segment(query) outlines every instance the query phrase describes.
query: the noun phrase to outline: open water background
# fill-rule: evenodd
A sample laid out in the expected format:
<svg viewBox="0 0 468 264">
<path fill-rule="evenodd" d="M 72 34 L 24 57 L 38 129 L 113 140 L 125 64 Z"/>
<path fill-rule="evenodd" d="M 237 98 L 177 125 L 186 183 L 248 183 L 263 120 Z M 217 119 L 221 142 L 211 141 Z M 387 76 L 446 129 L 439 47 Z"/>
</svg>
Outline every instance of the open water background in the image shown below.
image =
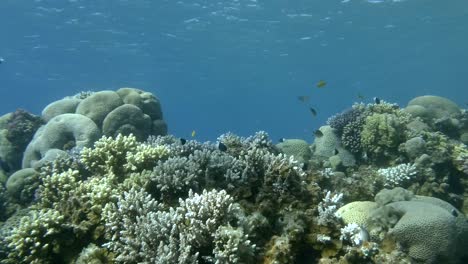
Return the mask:
<svg viewBox="0 0 468 264">
<path fill-rule="evenodd" d="M 468 0 L 409 0 L 403 1 L 381 0 L 182 0 L 0 0 L 0 56 L 5 60 L 0 66 L 0 115 L 20 107 L 37 114 L 50 102 L 84 90 L 101 90 L 134 87 L 153 92 L 160 98 L 170 133 L 190 139 L 191 130 L 196 130 L 196 139 L 214 141 L 220 134 L 230 131 L 245 137 L 259 130 L 266 130 L 274 140 L 281 137 L 312 140 L 312 131 L 324 124 L 329 116 L 351 106 L 361 94 L 370 103 L 374 96 L 404 106 L 414 96 L 429 94 L 444 96 L 467 108 L 468 98 Z M 296 98 L 300 95 L 310 96 L 310 101 L 304 104 Z M 320 79 L 328 83 L 324 88 L 314 87 Z M 308 110 L 311 105 L 319 114 L 314 118 Z"/>
</svg>

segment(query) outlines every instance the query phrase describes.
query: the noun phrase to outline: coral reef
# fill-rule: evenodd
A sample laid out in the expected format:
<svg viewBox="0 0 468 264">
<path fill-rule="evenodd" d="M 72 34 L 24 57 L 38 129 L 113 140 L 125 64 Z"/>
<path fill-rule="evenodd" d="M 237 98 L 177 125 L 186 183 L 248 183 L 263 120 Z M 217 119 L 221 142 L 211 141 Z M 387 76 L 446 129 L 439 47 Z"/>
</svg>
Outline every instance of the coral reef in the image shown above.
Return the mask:
<svg viewBox="0 0 468 264">
<path fill-rule="evenodd" d="M 115 137 L 119 134 L 127 135 L 132 134 L 140 141 L 144 140 L 150 135 L 167 135 L 167 126 L 164 121 L 159 100 L 153 94 L 132 88 L 122 88 L 116 91 L 86 92 L 80 95 L 65 98 L 50 104 L 42 111 L 43 119 L 48 122 L 38 130 L 26 149 L 22 164 L 22 168 L 35 167 L 36 163 L 43 159 L 48 151 L 53 149 L 68 150 L 75 148 L 90 147 L 102 135 Z"/>
<path fill-rule="evenodd" d="M 468 223 L 464 213 L 468 212 L 468 152 L 464 138 L 468 130 L 468 114 L 446 99 L 428 96 L 413 100 L 405 110 L 382 100 L 369 104 L 355 104 L 347 110 L 328 119 L 328 125 L 320 127 L 312 145 L 301 139 L 287 140 L 274 146 L 266 132 L 260 131 L 249 137 L 241 137 L 229 132 L 219 136 L 216 142 L 199 142 L 168 135 L 159 100 L 153 94 L 132 88 L 123 88 L 116 91 L 84 92 L 49 104 L 42 112 L 42 119 L 47 122 L 31 136 L 38 119 L 22 112 L 0 116 L 0 221 L 0 263 L 272 263 L 465 263 L 468 259 L 463 250 L 468 244 Z M 28 143 L 23 158 L 23 167 L 11 165 L 22 158 L 12 156 L 13 146 L 8 138 L 8 120 L 25 120 L 23 147 Z"/>
<path fill-rule="evenodd" d="M 356 239 L 352 235 L 359 235 L 359 226 L 363 227 L 369 231 L 372 239 L 379 243 L 389 237 L 393 237 L 397 243 L 408 249 L 408 255 L 415 260 L 425 263 L 438 263 L 442 261 L 446 263 L 456 263 L 464 257 L 463 248 L 468 244 L 468 222 L 464 215 L 451 205 L 437 198 L 422 196 L 415 196 L 410 192 L 400 188 L 390 190 L 382 190 L 375 198 L 378 203 L 368 202 L 356 202 L 346 205 L 338 210 L 348 227 L 354 227 L 354 230 L 346 230 L 346 239 Z M 359 215 L 357 219 L 355 208 L 364 208 L 359 211 Z"/>
<path fill-rule="evenodd" d="M 218 138 L 228 146 L 227 151 L 221 151 L 213 144 L 190 141 L 184 144 L 170 136 L 153 138 L 146 142 L 138 142 L 135 136 L 102 137 L 91 146 L 60 154 L 55 160 L 41 164 L 39 186 L 35 193 L 35 202 L 31 206 L 33 215 L 61 215 L 61 220 L 55 230 L 58 244 L 62 234 L 67 234 L 66 244 L 72 251 L 60 247 L 27 257 L 23 253 L 9 254 L 7 261 L 47 261 L 51 258 L 64 260 L 69 258 L 84 259 L 79 254 L 87 244 L 94 243 L 99 247 L 96 252 L 103 259 L 114 259 L 118 262 L 145 261 L 153 263 L 197 263 L 201 261 L 213 263 L 252 263 L 264 257 L 274 262 L 286 253 L 276 248 L 273 255 L 266 256 L 271 250 L 269 242 L 275 234 L 288 238 L 290 250 L 287 258 L 294 262 L 307 226 L 305 214 L 311 194 L 307 189 L 318 190 L 316 185 L 308 185 L 305 173 L 294 158 L 279 154 L 266 133 L 260 132 L 251 137 L 241 138 L 229 133 Z M 47 226 L 42 227 L 35 217 L 27 217 L 7 235 L 11 251 L 18 244 L 22 244 L 22 251 L 37 251 L 36 247 L 42 247 L 50 240 L 31 237 L 20 228 L 33 228 L 47 230 Z M 24 244 L 26 240 L 33 240 L 36 244 Z M 98 250 L 104 244 L 107 251 Z M 299 214 L 296 207 L 303 208 Z M 265 254 L 256 255 L 257 251 Z"/>
</svg>

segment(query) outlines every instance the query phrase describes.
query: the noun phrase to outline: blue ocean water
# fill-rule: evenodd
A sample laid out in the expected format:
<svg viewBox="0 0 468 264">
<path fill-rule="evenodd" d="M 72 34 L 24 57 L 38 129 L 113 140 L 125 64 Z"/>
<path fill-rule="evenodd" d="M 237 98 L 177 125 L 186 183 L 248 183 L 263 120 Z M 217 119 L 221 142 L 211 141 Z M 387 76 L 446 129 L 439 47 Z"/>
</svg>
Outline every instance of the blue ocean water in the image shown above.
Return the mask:
<svg viewBox="0 0 468 264">
<path fill-rule="evenodd" d="M 222 133 L 230 131 L 245 137 L 259 130 L 266 130 L 273 139 L 282 137 L 312 140 L 312 131 L 324 124 L 328 117 L 350 106 L 362 96 L 367 103 L 375 96 L 404 106 L 414 96 L 429 94 L 444 96 L 465 107 L 468 102 L 468 1 L 463 0 L 264 0 L 36 0 L 1 0 L 0 5 L 0 56 L 4 60 L 0 67 L 0 114 L 22 108 L 37 114 L 49 103 L 80 91 L 134 87 L 152 92 L 160 98 L 170 134 L 189 138 L 192 130 L 196 130 L 196 139 L 213 141 Z M 310 101 L 303 103 L 296 98 L 302 95 L 310 96 Z M 321 89 L 315 86 L 320 79 L 328 84 Z M 310 106 L 317 110 L 317 116 L 311 116 Z"/>
</svg>

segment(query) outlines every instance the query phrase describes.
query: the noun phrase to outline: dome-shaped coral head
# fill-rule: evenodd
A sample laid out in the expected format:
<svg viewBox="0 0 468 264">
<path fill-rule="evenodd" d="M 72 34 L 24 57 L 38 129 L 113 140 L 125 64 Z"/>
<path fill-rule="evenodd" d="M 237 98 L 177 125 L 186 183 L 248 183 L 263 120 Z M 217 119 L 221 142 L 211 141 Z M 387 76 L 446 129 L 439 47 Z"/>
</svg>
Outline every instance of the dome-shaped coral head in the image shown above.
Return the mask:
<svg viewBox="0 0 468 264">
<path fill-rule="evenodd" d="M 19 151 L 23 151 L 28 143 L 30 142 L 33 136 L 36 131 L 44 122 L 40 117 L 32 114 L 22 109 L 18 109 L 12 113 L 8 121 L 7 126 L 7 138 Z"/>
</svg>

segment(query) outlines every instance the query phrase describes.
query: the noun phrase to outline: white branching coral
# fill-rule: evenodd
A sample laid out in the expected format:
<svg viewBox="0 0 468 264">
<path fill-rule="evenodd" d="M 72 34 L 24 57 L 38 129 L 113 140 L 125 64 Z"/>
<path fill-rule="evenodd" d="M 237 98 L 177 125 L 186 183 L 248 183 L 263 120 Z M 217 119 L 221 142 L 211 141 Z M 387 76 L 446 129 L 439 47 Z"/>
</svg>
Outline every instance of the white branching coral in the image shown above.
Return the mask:
<svg viewBox="0 0 468 264">
<path fill-rule="evenodd" d="M 317 241 L 321 243 L 326 244 L 332 242 L 332 240 L 330 236 L 322 234 L 317 234 Z"/>
<path fill-rule="evenodd" d="M 369 235 L 366 229 L 360 226 L 356 223 L 350 223 L 339 230 L 341 231 L 340 240 L 350 243 L 352 247 L 357 247 L 364 256 L 370 257 L 378 253 L 379 249 L 378 244 L 374 242 L 369 242 Z"/>
<path fill-rule="evenodd" d="M 334 172 L 332 168 L 324 168 L 323 170 L 319 171 L 320 175 L 326 178 L 330 178 L 334 176 L 335 173 Z"/>
<path fill-rule="evenodd" d="M 377 171 L 378 174 L 383 178 L 385 186 L 392 187 L 400 186 L 401 184 L 407 180 L 409 180 L 417 174 L 417 168 L 414 164 L 404 163 L 405 164 L 400 164 L 396 166 L 387 168 L 382 168 Z"/>
<path fill-rule="evenodd" d="M 190 191 L 187 200 L 180 199 L 178 207 L 163 208 L 149 195 L 143 191 L 132 189 L 119 198 L 117 204 L 111 204 L 106 207 L 104 219 L 110 240 L 106 245 L 116 256 L 116 261 L 120 263 L 198 263 L 199 258 L 210 259 L 217 257 L 224 259 L 223 263 L 242 263 L 252 257 L 255 247 L 250 242 L 241 228 L 232 228 L 229 224 L 231 220 L 235 219 L 237 212 L 240 208 L 233 202 L 233 198 L 223 190 L 219 191 L 213 190 L 208 192 L 204 190 L 202 194 L 195 194 Z M 211 247 L 211 252 L 205 251 Z"/>
<path fill-rule="evenodd" d="M 318 207 L 318 211 L 319 215 L 317 219 L 318 220 L 318 224 L 322 225 L 326 225 L 328 223 L 335 223 L 339 220 L 339 215 L 336 213 L 337 209 L 343 205 L 342 201 L 343 195 L 342 193 L 337 193 L 333 194 L 329 191 L 327 191 L 324 198 L 322 200 L 319 204 Z"/>
<path fill-rule="evenodd" d="M 360 228 L 358 224 L 354 223 L 349 223 L 349 224 L 339 230 L 341 231 L 340 240 L 349 242 L 354 246 L 358 246 L 362 244 L 363 242 L 367 240 L 367 238 L 365 237 L 363 229 Z"/>
<path fill-rule="evenodd" d="M 264 174 L 264 185 L 271 187 L 272 190 L 277 193 L 280 194 L 291 192 L 300 192 L 304 190 L 305 182 L 305 173 L 300 167 L 299 163 L 295 160 L 293 156 L 288 156 L 284 154 L 275 155 L 274 154 L 264 155 L 266 170 Z"/>
</svg>

